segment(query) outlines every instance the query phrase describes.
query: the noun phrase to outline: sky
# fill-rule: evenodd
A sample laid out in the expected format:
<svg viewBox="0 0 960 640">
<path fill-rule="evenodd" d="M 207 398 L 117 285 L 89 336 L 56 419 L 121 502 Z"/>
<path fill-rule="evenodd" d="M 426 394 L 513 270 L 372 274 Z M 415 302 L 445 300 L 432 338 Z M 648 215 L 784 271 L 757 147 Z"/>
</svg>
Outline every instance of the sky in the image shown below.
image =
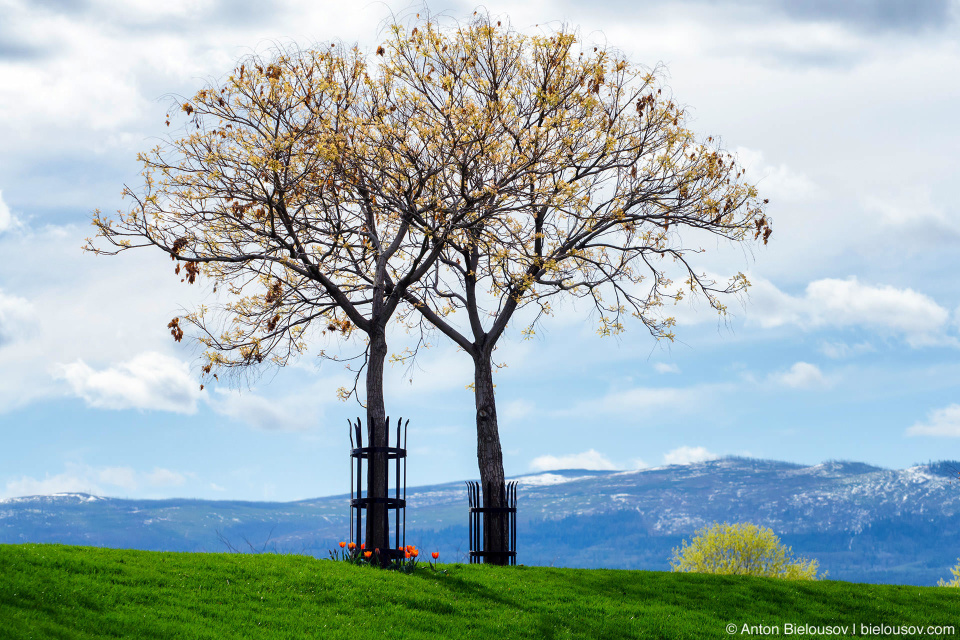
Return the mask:
<svg viewBox="0 0 960 640">
<path fill-rule="evenodd" d="M 767 247 L 708 245 L 697 267 L 725 277 L 743 270 L 753 285 L 722 320 L 701 300 L 669 310 L 678 319 L 676 342 L 657 342 L 637 323 L 617 337 L 600 337 L 586 307 L 566 303 L 526 341 L 515 326 L 500 343 L 495 383 L 505 468 L 508 476 L 561 468 L 635 469 L 736 455 L 812 464 L 843 458 L 895 469 L 960 456 L 960 208 L 955 197 L 960 166 L 960 4 L 957 0 L 663 1 L 490 1 L 481 8 L 525 33 L 576 25 L 583 41 L 615 47 L 634 63 L 665 66 L 670 89 L 697 135 L 717 137 L 740 161 L 769 205 L 774 231 Z M 180 283 L 168 256 L 145 249 L 107 258 L 82 252 L 94 209 L 110 212 L 129 205 L 119 197 L 124 185 L 139 186 L 138 154 L 168 134 L 163 121 L 172 103 L 229 72 L 240 57 L 279 45 L 342 41 L 372 52 L 382 40 L 385 21 L 423 6 L 397 2 L 170 0 L 0 0 L 0 497 L 79 491 L 118 497 L 293 500 L 349 491 L 348 419 L 364 414 L 357 401 L 341 402 L 335 391 L 352 380 L 342 365 L 307 355 L 290 366 L 231 384 L 200 385 L 199 351 L 192 341 L 174 342 L 165 324 L 208 298 L 210 289 Z M 478 478 L 471 364 L 468 355 L 441 340 L 423 353 L 413 371 L 387 365 L 386 411 L 409 419 L 409 486 Z M 432 12 L 467 21 L 477 5 L 450 2 L 429 5 Z M 410 338 L 397 329 L 390 337 L 398 351 Z"/>
</svg>

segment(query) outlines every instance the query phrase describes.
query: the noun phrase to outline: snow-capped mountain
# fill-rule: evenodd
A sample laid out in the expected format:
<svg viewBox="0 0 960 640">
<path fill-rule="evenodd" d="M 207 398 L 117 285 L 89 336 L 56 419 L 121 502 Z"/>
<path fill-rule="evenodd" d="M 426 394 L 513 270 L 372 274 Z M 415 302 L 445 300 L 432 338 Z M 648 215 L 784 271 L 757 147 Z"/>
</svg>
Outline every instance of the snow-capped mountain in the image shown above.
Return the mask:
<svg viewBox="0 0 960 640">
<path fill-rule="evenodd" d="M 814 466 L 741 458 L 728 458 L 702 463 L 623 472 L 570 470 L 515 477 L 519 484 L 518 550 L 520 563 L 591 567 L 667 569 L 672 548 L 713 522 L 751 522 L 772 528 L 800 556 L 817 559 L 832 579 L 929 585 L 946 576 L 960 554 L 960 463 L 940 462 L 894 471 L 854 462 L 829 462 Z M 0 499 L 0 543 L 53 542 L 176 551 L 267 550 L 323 556 L 348 534 L 347 497 L 341 495 L 286 503 L 183 500 L 125 500 L 77 494 Z M 467 497 L 463 482 L 407 489 L 407 542 L 441 553 L 444 561 L 462 560 L 467 548 Z"/>
</svg>

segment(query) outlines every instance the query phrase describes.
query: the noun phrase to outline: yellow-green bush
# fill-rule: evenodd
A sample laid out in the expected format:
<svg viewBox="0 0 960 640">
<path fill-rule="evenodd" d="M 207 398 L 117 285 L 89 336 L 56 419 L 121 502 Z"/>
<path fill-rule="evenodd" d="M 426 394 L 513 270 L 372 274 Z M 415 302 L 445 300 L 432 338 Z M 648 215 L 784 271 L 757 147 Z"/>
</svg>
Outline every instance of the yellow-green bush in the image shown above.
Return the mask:
<svg viewBox="0 0 960 640">
<path fill-rule="evenodd" d="M 953 587 L 960 587 L 960 558 L 958 558 L 958 563 L 955 567 L 951 568 L 951 572 L 954 577 L 949 581 L 944 581 L 943 579 L 939 579 L 938 586 Z"/>
<path fill-rule="evenodd" d="M 714 523 L 712 527 L 700 529 L 690 543 L 684 540 L 681 548 L 674 548 L 671 563 L 672 571 L 687 572 L 763 576 L 799 580 L 813 580 L 825 577 L 827 572 L 817 576 L 818 560 L 793 559 L 791 549 L 783 545 L 771 529 L 749 523 L 723 524 Z"/>
</svg>

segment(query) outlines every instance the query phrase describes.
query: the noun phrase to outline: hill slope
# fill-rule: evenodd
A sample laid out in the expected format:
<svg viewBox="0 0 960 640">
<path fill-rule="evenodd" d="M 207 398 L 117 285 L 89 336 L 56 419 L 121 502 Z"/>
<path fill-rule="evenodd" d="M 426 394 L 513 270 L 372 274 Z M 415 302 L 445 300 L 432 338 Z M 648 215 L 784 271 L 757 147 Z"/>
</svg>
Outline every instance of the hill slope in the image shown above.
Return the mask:
<svg viewBox="0 0 960 640">
<path fill-rule="evenodd" d="M 917 633 L 903 634 L 901 627 L 915 626 L 931 639 L 956 637 L 958 608 L 955 590 L 832 582 L 795 582 L 760 578 L 624 571 L 446 565 L 446 574 L 423 569 L 408 575 L 299 556 L 165 553 L 44 545 L 0 545 L 0 637 L 82 639 L 107 637 L 172 639 L 181 638 L 432 638 L 729 638 L 728 624 L 740 635 L 822 637 L 864 635 L 862 625 L 881 628 L 868 635 L 890 637 L 881 627 L 899 631 L 896 637 L 918 637 Z M 799 626 L 814 627 L 814 633 L 796 633 Z"/>
<path fill-rule="evenodd" d="M 518 541 L 521 564 L 590 567 L 667 569 L 671 549 L 699 528 L 715 521 L 749 521 L 772 528 L 799 555 L 816 558 L 832 578 L 842 580 L 929 585 L 946 576 L 960 554 L 960 486 L 953 479 L 955 463 L 941 463 L 890 471 L 859 463 L 835 462 L 809 467 L 773 461 L 729 458 L 704 463 L 627 472 L 561 471 L 520 477 Z M 46 542 L 175 551 L 225 551 L 228 544 L 243 550 L 260 549 L 325 556 L 332 545 L 348 536 L 347 497 L 336 496 L 286 503 L 180 500 L 125 500 L 73 494 L 0 500 L 0 543 Z M 460 560 L 466 550 L 466 494 L 462 482 L 408 489 L 407 542 L 442 553 L 445 560 Z"/>
</svg>

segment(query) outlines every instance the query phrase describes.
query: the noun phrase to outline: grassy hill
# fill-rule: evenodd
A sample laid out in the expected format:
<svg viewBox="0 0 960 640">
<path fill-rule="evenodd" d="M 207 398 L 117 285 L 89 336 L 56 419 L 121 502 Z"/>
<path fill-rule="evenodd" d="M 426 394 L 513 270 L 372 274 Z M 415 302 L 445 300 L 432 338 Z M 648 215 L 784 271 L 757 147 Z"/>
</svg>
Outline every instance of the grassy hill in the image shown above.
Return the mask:
<svg viewBox="0 0 960 640">
<path fill-rule="evenodd" d="M 744 625 L 779 626 L 779 636 L 821 637 L 817 634 L 787 633 L 788 625 L 847 625 L 861 634 L 861 625 L 954 625 L 954 631 L 921 637 L 960 637 L 960 590 L 928 587 L 876 585 L 835 582 L 792 582 L 769 579 L 635 571 L 441 565 L 447 574 L 424 568 L 407 575 L 295 555 L 190 554 L 28 544 L 0 546 L 0 638 L 277 638 L 521 638 L 729 638 L 727 624 L 734 624 L 740 637 Z"/>
<path fill-rule="evenodd" d="M 672 549 L 712 522 L 750 522 L 771 528 L 799 556 L 817 559 L 832 578 L 843 581 L 932 586 L 949 575 L 960 551 L 960 493 L 954 478 L 960 461 L 927 464 L 903 470 L 886 470 L 855 462 L 831 462 L 809 466 L 766 460 L 728 458 L 700 463 L 626 472 L 562 470 L 519 477 L 518 537 L 519 561 L 528 565 L 668 571 Z M 321 557 L 349 532 L 349 494 L 289 502 L 118 499 L 78 493 L 0 499 L 0 544 L 47 543 L 161 551 L 226 552 L 232 547 L 247 549 L 247 539 L 256 549 Z M 468 503 L 463 482 L 407 488 L 406 542 L 441 552 L 447 562 L 466 560 Z"/>
</svg>

